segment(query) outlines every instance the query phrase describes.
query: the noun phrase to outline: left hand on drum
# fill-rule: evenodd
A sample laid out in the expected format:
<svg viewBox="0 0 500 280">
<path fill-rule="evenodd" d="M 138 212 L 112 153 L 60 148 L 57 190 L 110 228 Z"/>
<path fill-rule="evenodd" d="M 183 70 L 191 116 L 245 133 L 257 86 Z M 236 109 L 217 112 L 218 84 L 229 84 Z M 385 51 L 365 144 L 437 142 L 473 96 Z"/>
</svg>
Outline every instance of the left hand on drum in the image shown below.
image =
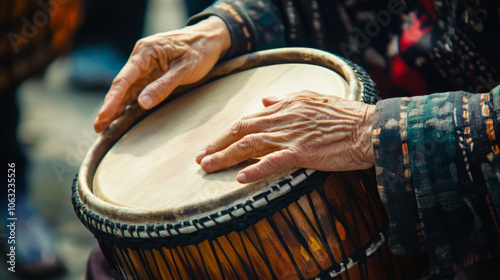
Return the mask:
<svg viewBox="0 0 500 280">
<path fill-rule="evenodd" d="M 236 164 L 251 158 L 261 157 L 259 161 L 241 170 L 237 176 L 237 180 L 241 183 L 253 182 L 275 173 L 296 167 L 309 168 L 326 171 L 340 171 L 366 169 L 374 165 L 374 158 L 372 146 L 372 124 L 375 106 L 309 91 L 303 91 L 281 98 L 269 97 L 263 98 L 264 109 L 260 112 L 245 117 L 238 121 L 220 137 L 201 151 L 196 160 L 205 172 L 213 172 Z"/>
<path fill-rule="evenodd" d="M 94 123 L 94 130 L 99 133 L 108 128 L 110 124 L 124 112 L 126 106 L 136 102 L 144 109 L 150 109 L 164 100 L 179 85 L 191 84 L 198 81 L 206 75 L 216 63 L 220 56 L 231 46 L 230 35 L 226 25 L 221 19 L 214 15 L 194 25 L 185 27 L 183 29 L 160 33 L 144 38 L 138 41 L 127 63 L 114 80 Z"/>
</svg>

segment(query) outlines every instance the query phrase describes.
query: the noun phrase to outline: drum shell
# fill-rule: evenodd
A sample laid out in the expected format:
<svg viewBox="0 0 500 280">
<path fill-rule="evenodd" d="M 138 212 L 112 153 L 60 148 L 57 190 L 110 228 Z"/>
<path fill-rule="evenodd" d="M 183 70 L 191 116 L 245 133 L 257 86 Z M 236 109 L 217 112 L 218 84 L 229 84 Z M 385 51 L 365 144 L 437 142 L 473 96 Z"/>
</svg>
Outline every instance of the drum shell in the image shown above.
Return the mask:
<svg viewBox="0 0 500 280">
<path fill-rule="evenodd" d="M 331 279 L 337 277 L 351 279 L 414 279 L 418 272 L 422 270 L 426 263 L 424 256 L 402 257 L 393 255 L 389 251 L 383 235 L 388 220 L 376 191 L 374 174 L 372 170 L 364 171 L 324 173 L 316 175 L 324 178 L 324 185 L 312 187 L 311 192 L 303 195 L 295 202 L 241 231 L 235 231 L 191 245 L 152 249 L 136 248 L 120 248 L 102 241 L 99 244 L 109 263 L 127 279 Z M 376 248 L 371 256 L 369 252 L 368 247 Z"/>
</svg>

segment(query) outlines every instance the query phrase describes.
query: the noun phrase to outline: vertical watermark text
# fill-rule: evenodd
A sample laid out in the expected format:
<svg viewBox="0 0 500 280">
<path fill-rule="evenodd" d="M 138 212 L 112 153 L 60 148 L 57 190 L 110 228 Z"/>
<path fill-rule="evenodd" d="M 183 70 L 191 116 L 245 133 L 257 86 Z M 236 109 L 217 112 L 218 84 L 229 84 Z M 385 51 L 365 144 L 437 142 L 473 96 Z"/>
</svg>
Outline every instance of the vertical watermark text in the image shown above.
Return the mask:
<svg viewBox="0 0 500 280">
<path fill-rule="evenodd" d="M 8 186 L 7 190 L 8 194 L 7 199 L 7 211 L 6 226 L 8 230 L 7 238 L 8 248 L 7 258 L 8 270 L 15 273 L 16 261 L 16 223 L 17 219 L 16 212 L 16 169 L 15 163 L 8 163 L 7 176 L 7 182 Z"/>
</svg>

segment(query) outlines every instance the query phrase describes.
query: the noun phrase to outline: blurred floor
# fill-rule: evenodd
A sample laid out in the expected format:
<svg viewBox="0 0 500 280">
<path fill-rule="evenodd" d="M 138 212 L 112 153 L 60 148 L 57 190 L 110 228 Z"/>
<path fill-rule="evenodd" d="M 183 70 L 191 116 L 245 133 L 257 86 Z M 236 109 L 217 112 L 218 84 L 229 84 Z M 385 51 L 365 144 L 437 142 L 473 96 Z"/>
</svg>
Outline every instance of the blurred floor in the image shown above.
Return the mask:
<svg viewBox="0 0 500 280">
<path fill-rule="evenodd" d="M 70 199 L 72 181 L 86 152 L 96 137 L 92 127 L 93 121 L 103 101 L 106 91 L 78 92 L 70 89 L 66 83 L 67 73 L 72 61 L 63 58 L 56 61 L 49 68 L 43 79 L 33 79 L 24 83 L 18 95 L 22 111 L 20 130 L 20 137 L 26 144 L 31 162 L 30 177 L 32 185 L 31 192 L 35 201 L 55 232 L 58 249 L 62 256 L 67 272 L 57 277 L 52 277 L 47 279 L 64 280 L 83 279 L 87 257 L 96 242 L 92 235 L 79 221 L 74 213 Z M 146 35 L 179 28 L 185 23 L 185 13 L 182 0 L 151 0 L 149 4 L 146 25 Z M 14 274 L 0 267 L 0 279 L 17 279 Z"/>
</svg>

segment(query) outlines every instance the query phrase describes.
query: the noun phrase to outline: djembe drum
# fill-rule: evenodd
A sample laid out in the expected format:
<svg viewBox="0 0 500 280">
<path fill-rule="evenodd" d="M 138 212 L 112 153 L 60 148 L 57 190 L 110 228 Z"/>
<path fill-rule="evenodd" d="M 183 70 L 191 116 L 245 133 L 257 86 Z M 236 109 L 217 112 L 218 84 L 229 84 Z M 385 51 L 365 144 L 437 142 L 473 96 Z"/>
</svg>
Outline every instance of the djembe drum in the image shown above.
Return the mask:
<svg viewBox="0 0 500 280">
<path fill-rule="evenodd" d="M 349 279 L 411 279 L 415 269 L 415 262 L 406 262 L 390 254 L 385 243 L 386 215 L 378 197 L 374 175 L 369 171 L 345 172 L 325 172 L 303 169 L 291 170 L 245 186 L 236 182 L 236 173 L 250 162 L 206 175 L 195 162 L 195 156 L 207 143 L 241 117 L 261 109 L 261 98 L 267 95 L 280 96 L 304 89 L 372 103 L 376 98 L 373 83 L 362 69 L 332 54 L 310 49 L 281 49 L 254 53 L 220 64 L 202 82 L 178 91 L 183 93 L 150 113 L 137 108 L 130 108 L 101 135 L 91 148 L 84 160 L 73 188 L 73 200 L 76 214 L 96 238 L 109 264 L 126 279 L 329 279 L 338 277 Z"/>
</svg>

